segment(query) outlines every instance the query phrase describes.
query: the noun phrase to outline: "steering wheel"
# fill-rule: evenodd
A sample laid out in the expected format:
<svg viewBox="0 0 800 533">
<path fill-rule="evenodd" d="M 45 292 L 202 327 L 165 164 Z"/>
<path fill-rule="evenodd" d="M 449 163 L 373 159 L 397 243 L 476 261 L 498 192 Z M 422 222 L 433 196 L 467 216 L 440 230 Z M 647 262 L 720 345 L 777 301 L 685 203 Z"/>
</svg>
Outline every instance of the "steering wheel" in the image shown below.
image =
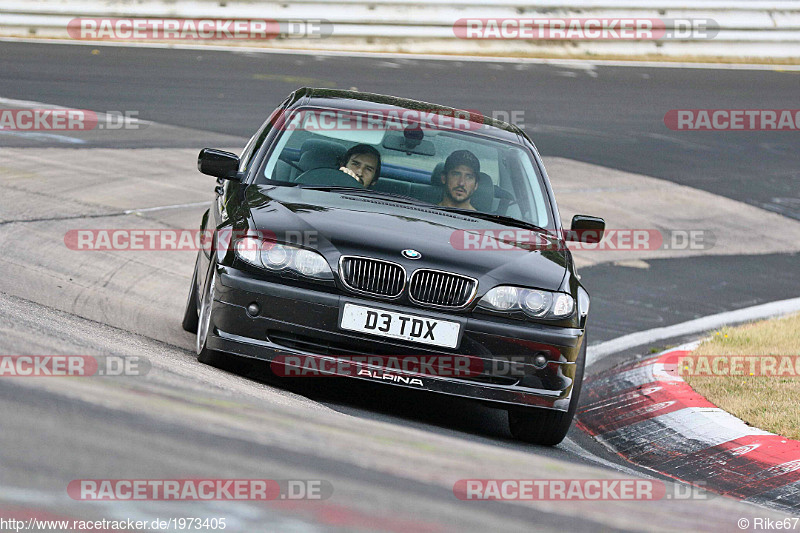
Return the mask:
<svg viewBox="0 0 800 533">
<path fill-rule="evenodd" d="M 337 169 L 325 168 L 316 168 L 304 172 L 298 176 L 295 182 L 301 184 L 327 186 L 338 186 L 364 188 L 362 184 L 347 174 Z"/>
<path fill-rule="evenodd" d="M 502 215 L 506 214 L 510 206 L 514 205 L 518 205 L 518 201 L 514 195 L 508 191 L 498 186 L 494 186 L 494 193 L 495 197 L 501 199 L 498 208 L 498 214 Z"/>
<path fill-rule="evenodd" d="M 284 162 L 291 166 L 302 173 L 304 170 L 299 165 L 299 164 L 292 160 L 288 158 L 288 156 L 282 152 L 278 157 L 279 160 Z"/>
</svg>

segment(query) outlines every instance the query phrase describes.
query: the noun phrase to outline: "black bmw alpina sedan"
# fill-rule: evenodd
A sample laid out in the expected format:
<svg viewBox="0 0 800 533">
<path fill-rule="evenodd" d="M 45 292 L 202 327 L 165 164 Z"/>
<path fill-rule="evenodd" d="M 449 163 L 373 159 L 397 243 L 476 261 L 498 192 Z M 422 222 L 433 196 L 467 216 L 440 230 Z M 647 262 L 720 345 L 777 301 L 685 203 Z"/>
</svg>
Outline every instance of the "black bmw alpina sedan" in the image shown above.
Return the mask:
<svg viewBox="0 0 800 533">
<path fill-rule="evenodd" d="M 597 242 L 603 236 L 604 220 L 576 214 L 568 231 L 563 228 L 545 169 L 533 143 L 520 128 L 472 112 L 411 100 L 352 91 L 302 88 L 291 94 L 266 120 L 239 155 L 207 148 L 199 152 L 198 169 L 217 178 L 216 197 L 199 225 L 211 243 L 198 254 L 183 322 L 186 331 L 196 332 L 199 361 L 215 365 L 232 356 L 264 361 L 275 373 L 289 375 L 339 375 L 477 400 L 507 410 L 512 434 L 521 440 L 546 445 L 558 444 L 567 433 L 577 405 L 585 361 L 589 296 L 579 280 L 566 240 Z"/>
</svg>

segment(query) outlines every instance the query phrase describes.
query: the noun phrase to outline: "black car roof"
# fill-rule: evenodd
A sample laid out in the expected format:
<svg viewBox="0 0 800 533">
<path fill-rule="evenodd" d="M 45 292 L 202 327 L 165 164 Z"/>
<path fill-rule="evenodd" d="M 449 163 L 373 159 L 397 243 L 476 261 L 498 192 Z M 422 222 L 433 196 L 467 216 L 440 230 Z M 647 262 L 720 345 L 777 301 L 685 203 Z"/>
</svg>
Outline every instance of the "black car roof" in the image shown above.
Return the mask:
<svg viewBox="0 0 800 533">
<path fill-rule="evenodd" d="M 444 114 L 451 115 L 455 112 L 462 111 L 454 108 L 411 99 L 356 91 L 303 87 L 294 92 L 294 105 L 306 105 L 351 110 L 362 110 L 366 111 L 389 108 L 406 109 L 430 112 L 440 111 Z M 509 141 L 519 142 L 519 137 L 526 137 L 517 126 L 491 118 L 470 110 L 470 120 L 480 122 L 489 127 L 480 129 L 482 134 Z"/>
</svg>

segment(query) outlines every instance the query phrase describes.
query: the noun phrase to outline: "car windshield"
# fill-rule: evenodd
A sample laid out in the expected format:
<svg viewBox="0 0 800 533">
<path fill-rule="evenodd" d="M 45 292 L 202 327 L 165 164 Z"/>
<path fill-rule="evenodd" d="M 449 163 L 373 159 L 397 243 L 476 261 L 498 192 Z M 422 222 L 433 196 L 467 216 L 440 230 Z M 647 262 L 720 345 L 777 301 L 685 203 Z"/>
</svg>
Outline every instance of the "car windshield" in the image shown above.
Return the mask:
<svg viewBox="0 0 800 533">
<path fill-rule="evenodd" d="M 360 112 L 314 108 L 304 108 L 293 111 L 281 121 L 282 130 L 255 183 L 283 184 L 304 187 L 327 188 L 336 193 L 352 188 L 364 189 L 362 194 L 393 195 L 443 208 L 474 210 L 482 214 L 499 215 L 547 229 L 555 228 L 549 202 L 535 161 L 525 147 L 483 136 L 480 131 L 491 127 L 457 116 L 406 110 Z"/>
</svg>

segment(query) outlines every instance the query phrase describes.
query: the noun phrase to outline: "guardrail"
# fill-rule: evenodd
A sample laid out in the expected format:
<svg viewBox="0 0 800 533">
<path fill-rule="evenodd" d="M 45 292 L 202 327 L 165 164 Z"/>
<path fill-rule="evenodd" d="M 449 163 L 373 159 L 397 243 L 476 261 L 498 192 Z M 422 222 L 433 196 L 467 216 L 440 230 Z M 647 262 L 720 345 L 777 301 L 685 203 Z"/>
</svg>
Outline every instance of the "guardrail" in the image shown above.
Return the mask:
<svg viewBox="0 0 800 533">
<path fill-rule="evenodd" d="M 525 55 L 622 55 L 707 56 L 777 58 L 800 58 L 800 1 L 732 1 L 702 0 L 690 3 L 686 0 L 571 0 L 567 4 L 550 0 L 537 2 L 535 6 L 507 0 L 293 0 L 285 2 L 234 0 L 207 1 L 127 0 L 66 1 L 62 0 L 0 0 L 0 35 L 28 37 L 69 38 L 67 23 L 79 17 L 210 19 L 264 19 L 282 21 L 324 20 L 332 31 L 324 38 L 297 38 L 287 33 L 269 41 L 247 42 L 261 46 L 330 49 L 384 50 L 429 53 L 481 53 Z M 690 35 L 636 40 L 590 40 L 565 38 L 551 39 L 468 39 L 459 37 L 453 25 L 465 19 L 656 19 L 665 21 L 667 30 L 674 29 L 674 21 L 710 21 L 719 28 L 713 35 L 695 32 Z"/>
</svg>

